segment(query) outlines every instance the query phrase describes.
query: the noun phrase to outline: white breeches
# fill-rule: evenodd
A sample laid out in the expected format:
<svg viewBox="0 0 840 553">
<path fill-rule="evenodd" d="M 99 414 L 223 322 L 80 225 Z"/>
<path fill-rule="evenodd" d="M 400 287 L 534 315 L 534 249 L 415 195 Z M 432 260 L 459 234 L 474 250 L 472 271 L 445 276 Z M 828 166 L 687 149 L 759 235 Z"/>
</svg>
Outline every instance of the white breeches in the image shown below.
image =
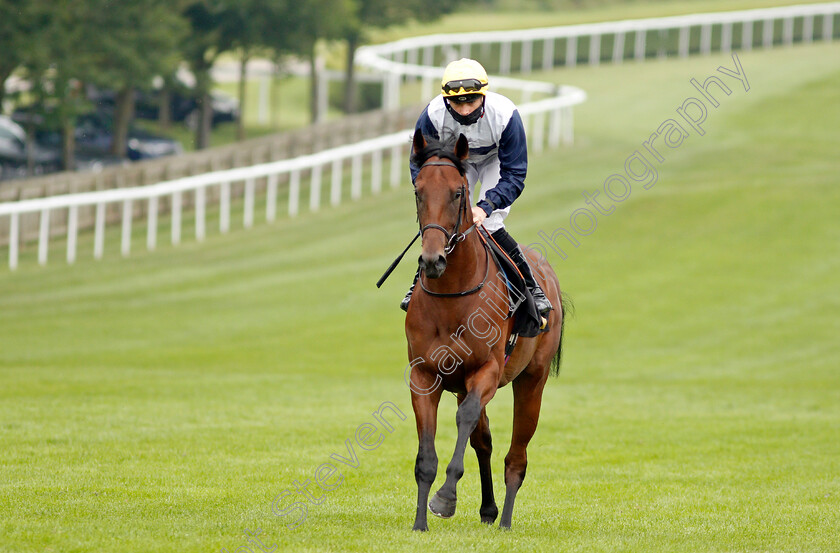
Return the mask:
<svg viewBox="0 0 840 553">
<path fill-rule="evenodd" d="M 485 198 L 486 191 L 495 187 L 500 178 L 500 164 L 497 156 L 477 167 L 471 164 L 467 163 L 466 175 L 469 185 L 470 198 L 474 200 L 470 204 L 474 206 L 479 201 Z M 483 223 L 483 226 L 491 233 L 504 227 L 504 220 L 510 212 L 510 206 L 504 209 L 498 209 L 492 212 Z M 477 182 L 481 182 L 478 199 L 475 199 L 474 189 Z"/>
</svg>

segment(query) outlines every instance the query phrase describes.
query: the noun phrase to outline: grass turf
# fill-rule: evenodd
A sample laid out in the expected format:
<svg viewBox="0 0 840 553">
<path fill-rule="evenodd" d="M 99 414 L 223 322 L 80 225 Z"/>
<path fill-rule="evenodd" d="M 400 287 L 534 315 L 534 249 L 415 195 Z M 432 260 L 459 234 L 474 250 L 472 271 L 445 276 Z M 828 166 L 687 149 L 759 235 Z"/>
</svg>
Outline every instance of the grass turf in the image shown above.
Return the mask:
<svg viewBox="0 0 840 553">
<path fill-rule="evenodd" d="M 399 301 L 414 271 L 406 261 L 380 291 L 372 285 L 414 231 L 413 203 L 406 187 L 329 210 L 158 251 L 63 265 L 59 243 L 47 268 L 35 267 L 30 256 L 16 273 L 0 272 L 0 551 L 232 551 L 249 544 L 242 531 L 261 529 L 263 542 L 282 551 L 405 551 L 446 548 L 462 551 L 834 551 L 840 518 L 840 355 L 837 277 L 840 261 L 837 125 L 840 121 L 838 48 L 828 44 L 740 54 L 751 90 L 735 89 L 706 120 L 706 136 L 692 135 L 659 166 L 659 182 L 649 190 L 638 188 L 562 259 L 549 256 L 578 309 L 569 325 L 563 370 L 546 389 L 540 426 L 529 450 L 530 465 L 509 534 L 478 523 L 479 488 L 474 457 L 469 449 L 456 518 L 432 521 L 426 536 L 410 532 L 416 494 L 413 473 L 416 439 L 403 374 L 405 350 Z M 566 226 L 574 209 L 586 206 L 580 192 L 594 192 L 688 96 L 698 96 L 687 79 L 703 80 L 731 58 L 711 57 L 586 68 L 535 76 L 576 84 L 589 92 L 590 100 L 576 110 L 576 146 L 532 156 L 528 191 L 518 202 L 508 228 L 522 242 L 538 242 L 539 232 Z M 373 452 L 355 447 L 359 468 L 342 470 L 343 479 L 295 530 L 270 513 L 272 498 L 306 479 L 333 454 L 349 455 L 345 443 L 385 400 L 406 414 Z M 490 405 L 497 499 L 502 499 L 502 462 L 510 435 L 511 393 L 505 388 Z M 441 475 L 454 445 L 454 399 L 443 399 L 438 442 Z"/>
</svg>

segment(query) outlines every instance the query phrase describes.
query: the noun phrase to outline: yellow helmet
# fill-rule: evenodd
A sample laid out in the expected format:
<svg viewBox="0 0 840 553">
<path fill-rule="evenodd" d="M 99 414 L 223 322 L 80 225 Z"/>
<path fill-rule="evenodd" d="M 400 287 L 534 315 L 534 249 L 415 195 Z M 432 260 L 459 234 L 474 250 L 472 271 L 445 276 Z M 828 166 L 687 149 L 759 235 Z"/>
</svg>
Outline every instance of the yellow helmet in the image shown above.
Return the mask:
<svg viewBox="0 0 840 553">
<path fill-rule="evenodd" d="M 486 89 L 489 83 L 486 71 L 480 63 L 474 60 L 466 58 L 463 58 L 449 63 L 445 69 L 441 84 L 442 93 L 444 97 L 460 96 L 470 94 L 476 94 L 485 95 Z"/>
</svg>

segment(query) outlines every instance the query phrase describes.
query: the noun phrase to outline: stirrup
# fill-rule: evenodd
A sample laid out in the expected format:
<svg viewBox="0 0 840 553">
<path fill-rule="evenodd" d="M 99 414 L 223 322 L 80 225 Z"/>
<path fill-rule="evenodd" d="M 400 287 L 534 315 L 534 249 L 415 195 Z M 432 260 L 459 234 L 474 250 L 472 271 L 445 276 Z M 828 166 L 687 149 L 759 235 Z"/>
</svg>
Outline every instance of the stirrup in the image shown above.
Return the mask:
<svg viewBox="0 0 840 553">
<path fill-rule="evenodd" d="M 536 289 L 529 290 L 534 300 L 537 309 L 540 314 L 544 317 L 553 309 L 553 307 L 550 301 L 545 295 L 541 288 L 537 287 Z"/>
<path fill-rule="evenodd" d="M 401 309 L 406 312 L 408 308 L 414 288 L 414 286 L 412 286 L 409 290 L 404 298 L 401 302 L 400 305 L 400 309 Z"/>
</svg>

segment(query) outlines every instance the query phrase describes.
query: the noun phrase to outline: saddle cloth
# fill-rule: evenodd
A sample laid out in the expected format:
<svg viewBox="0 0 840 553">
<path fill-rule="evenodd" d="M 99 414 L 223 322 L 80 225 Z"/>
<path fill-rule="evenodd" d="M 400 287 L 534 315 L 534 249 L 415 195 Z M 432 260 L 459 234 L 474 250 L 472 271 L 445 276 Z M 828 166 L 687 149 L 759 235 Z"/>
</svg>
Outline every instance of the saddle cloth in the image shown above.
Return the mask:
<svg viewBox="0 0 840 553">
<path fill-rule="evenodd" d="M 512 334 L 527 338 L 536 336 L 547 329 L 541 329 L 543 320 L 537 309 L 533 298 L 528 289 L 522 276 L 515 264 L 499 245 L 489 235 L 485 229 L 479 227 L 482 237 L 487 245 L 497 267 L 503 274 L 507 287 L 509 311 L 508 315 L 513 314 L 514 322 Z"/>
</svg>

